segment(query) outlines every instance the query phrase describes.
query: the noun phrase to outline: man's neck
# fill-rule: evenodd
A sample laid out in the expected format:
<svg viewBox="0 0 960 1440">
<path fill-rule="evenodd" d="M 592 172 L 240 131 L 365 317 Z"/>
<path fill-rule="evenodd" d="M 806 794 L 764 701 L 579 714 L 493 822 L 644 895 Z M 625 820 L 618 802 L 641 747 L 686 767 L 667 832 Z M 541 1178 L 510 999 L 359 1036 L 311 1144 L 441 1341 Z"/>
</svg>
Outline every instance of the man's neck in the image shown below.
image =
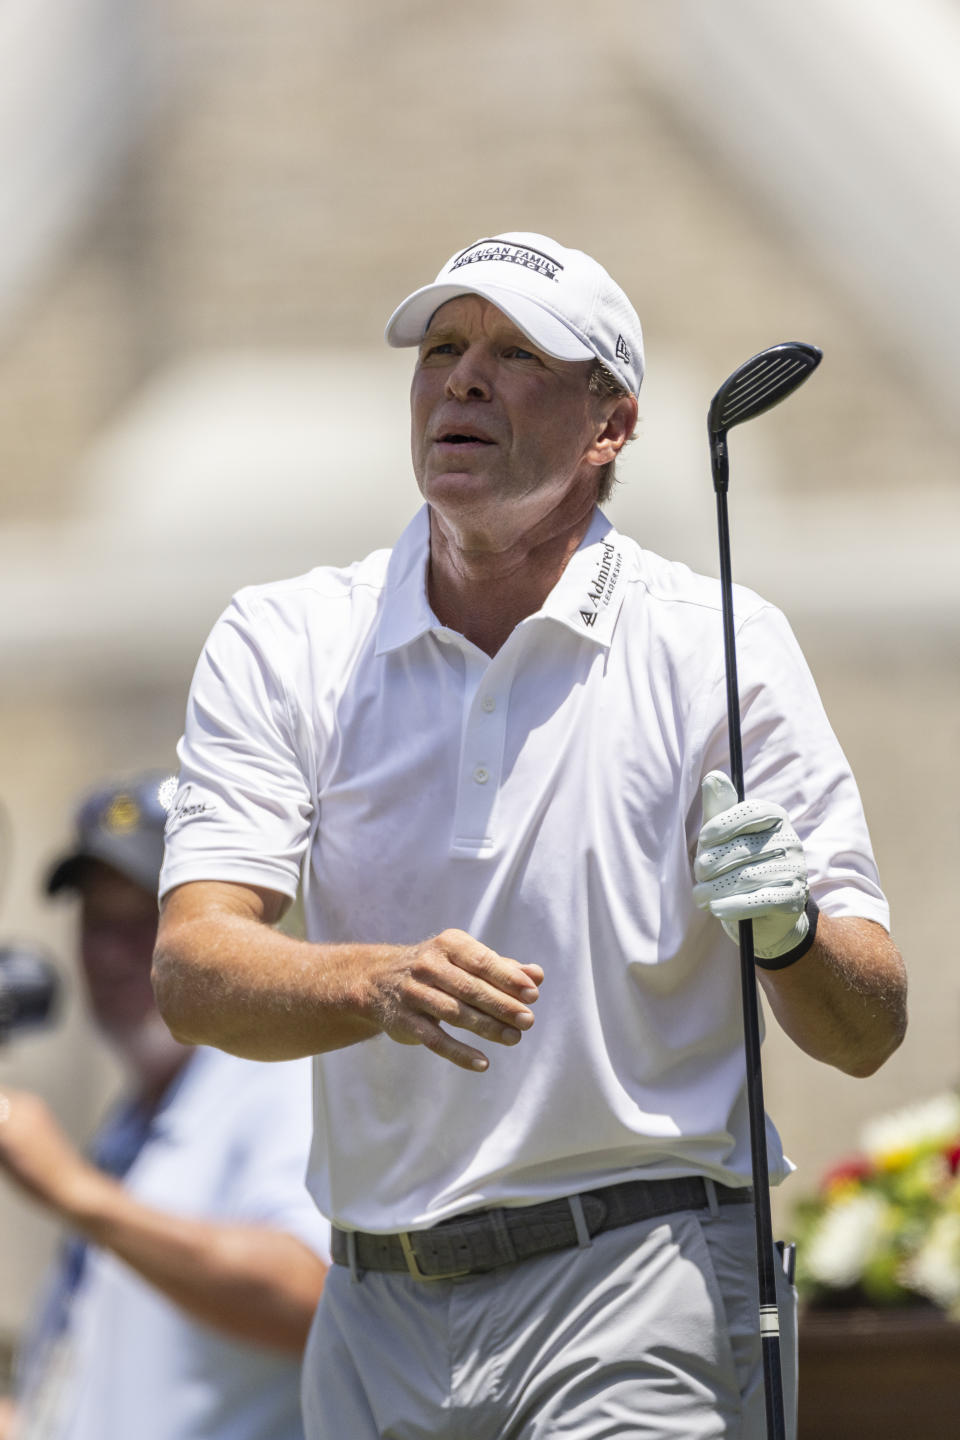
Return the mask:
<svg viewBox="0 0 960 1440">
<path fill-rule="evenodd" d="M 572 523 L 545 535 L 520 537 L 514 544 L 499 550 L 461 544 L 432 514 L 428 593 L 432 609 L 444 625 L 460 633 L 489 655 L 495 655 L 521 620 L 539 610 L 583 540 L 593 518 L 593 505 L 585 513 L 578 515 Z"/>
</svg>

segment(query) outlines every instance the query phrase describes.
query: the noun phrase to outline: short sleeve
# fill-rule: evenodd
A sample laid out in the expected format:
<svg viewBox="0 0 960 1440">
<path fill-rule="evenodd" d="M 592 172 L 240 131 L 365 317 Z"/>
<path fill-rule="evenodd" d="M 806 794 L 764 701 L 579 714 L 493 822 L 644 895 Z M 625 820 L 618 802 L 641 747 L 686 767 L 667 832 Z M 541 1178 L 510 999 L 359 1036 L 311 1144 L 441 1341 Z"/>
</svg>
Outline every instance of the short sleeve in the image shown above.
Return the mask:
<svg viewBox="0 0 960 1440">
<path fill-rule="evenodd" d="M 869 918 L 889 929 L 889 909 L 881 888 L 859 791 L 848 762 L 828 720 L 812 675 L 786 618 L 773 606 L 763 605 L 745 618 L 736 635 L 745 793 L 775 800 L 785 808 L 804 846 L 812 896 L 826 915 Z M 703 774 L 715 767 L 729 771 L 729 752 L 722 676 L 713 708 L 714 723 L 705 748 Z"/>
<path fill-rule="evenodd" d="M 301 758 L 287 693 L 276 663 L 290 635 L 276 635 L 254 591 L 241 591 L 217 622 L 198 661 L 189 695 L 184 733 L 178 748 L 180 767 L 179 787 L 167 818 L 165 857 L 160 879 L 160 896 L 178 884 L 199 880 L 218 880 L 260 886 L 295 898 L 303 857 L 309 840 L 314 809 L 313 794 Z"/>
</svg>

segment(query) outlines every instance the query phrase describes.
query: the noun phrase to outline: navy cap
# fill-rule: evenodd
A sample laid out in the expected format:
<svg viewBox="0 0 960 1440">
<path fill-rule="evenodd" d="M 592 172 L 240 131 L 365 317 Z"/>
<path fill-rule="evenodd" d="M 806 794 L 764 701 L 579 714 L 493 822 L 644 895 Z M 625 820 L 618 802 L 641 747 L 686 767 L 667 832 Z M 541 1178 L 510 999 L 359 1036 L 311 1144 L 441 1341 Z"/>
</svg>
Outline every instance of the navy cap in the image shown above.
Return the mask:
<svg viewBox="0 0 960 1440">
<path fill-rule="evenodd" d="M 93 860 L 105 863 L 147 890 L 156 891 L 163 857 L 164 829 L 168 810 L 177 786 L 177 778 L 165 771 L 151 771 L 124 782 L 113 782 L 90 793 L 80 804 L 74 818 L 75 832 L 73 848 L 55 863 L 46 882 L 46 893 L 52 895 L 65 888 L 76 888 L 81 881 L 84 863 Z"/>
</svg>

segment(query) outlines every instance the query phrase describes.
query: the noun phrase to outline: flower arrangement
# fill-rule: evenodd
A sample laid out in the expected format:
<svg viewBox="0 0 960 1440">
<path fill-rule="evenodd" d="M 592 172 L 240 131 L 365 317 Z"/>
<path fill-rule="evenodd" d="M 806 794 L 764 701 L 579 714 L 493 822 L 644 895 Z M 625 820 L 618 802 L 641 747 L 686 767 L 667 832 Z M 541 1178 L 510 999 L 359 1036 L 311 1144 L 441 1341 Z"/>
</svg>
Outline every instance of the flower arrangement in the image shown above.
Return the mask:
<svg viewBox="0 0 960 1440">
<path fill-rule="evenodd" d="M 861 1154 L 833 1168 L 823 1179 L 818 1195 L 800 1203 L 796 1208 L 797 1282 L 802 1300 L 812 1306 L 853 1306 L 934 1305 L 960 1321 L 960 1094 L 946 1093 L 877 1118 L 865 1126 L 860 1139 Z"/>
</svg>

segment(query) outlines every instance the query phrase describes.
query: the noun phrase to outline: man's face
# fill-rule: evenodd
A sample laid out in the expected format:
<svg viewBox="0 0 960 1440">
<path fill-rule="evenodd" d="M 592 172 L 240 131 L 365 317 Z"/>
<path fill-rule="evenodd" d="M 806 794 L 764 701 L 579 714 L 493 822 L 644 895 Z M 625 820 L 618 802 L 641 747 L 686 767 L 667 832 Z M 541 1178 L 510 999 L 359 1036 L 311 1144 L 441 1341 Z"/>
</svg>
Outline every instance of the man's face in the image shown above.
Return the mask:
<svg viewBox="0 0 960 1440">
<path fill-rule="evenodd" d="M 420 349 L 411 392 L 413 465 L 422 494 L 438 514 L 455 524 L 480 523 L 508 505 L 522 523 L 536 524 L 574 490 L 582 489 L 586 498 L 596 494 L 597 464 L 587 458 L 604 422 L 601 403 L 587 388 L 592 361 L 565 363 L 538 350 L 503 312 L 482 297 L 466 294 L 443 304 L 433 317 Z"/>
<path fill-rule="evenodd" d="M 107 865 L 92 860 L 85 865 L 79 888 L 81 907 L 80 957 L 93 1015 L 105 1033 L 117 1039 L 139 1027 L 155 1007 L 150 977 L 151 958 L 156 936 L 158 916 L 156 896 Z"/>
</svg>

